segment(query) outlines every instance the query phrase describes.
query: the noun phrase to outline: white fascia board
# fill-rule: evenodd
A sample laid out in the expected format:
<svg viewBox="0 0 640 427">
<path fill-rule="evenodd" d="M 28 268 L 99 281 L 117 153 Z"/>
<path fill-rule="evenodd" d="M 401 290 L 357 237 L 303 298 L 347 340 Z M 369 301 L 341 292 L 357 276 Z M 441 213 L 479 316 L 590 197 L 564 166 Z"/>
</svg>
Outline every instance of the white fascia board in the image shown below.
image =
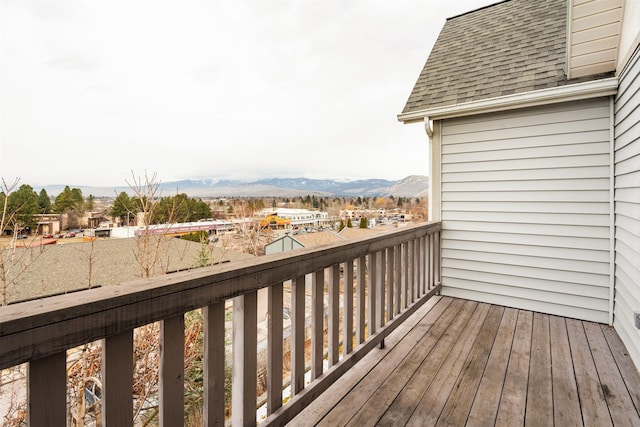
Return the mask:
<svg viewBox="0 0 640 427">
<path fill-rule="evenodd" d="M 398 115 L 398 120 L 406 124 L 421 121 L 427 116 L 430 120 L 435 120 L 494 112 L 570 101 L 615 95 L 618 87 L 618 80 L 615 76 L 604 79 L 550 88 L 470 102 L 421 110 Z"/>
</svg>

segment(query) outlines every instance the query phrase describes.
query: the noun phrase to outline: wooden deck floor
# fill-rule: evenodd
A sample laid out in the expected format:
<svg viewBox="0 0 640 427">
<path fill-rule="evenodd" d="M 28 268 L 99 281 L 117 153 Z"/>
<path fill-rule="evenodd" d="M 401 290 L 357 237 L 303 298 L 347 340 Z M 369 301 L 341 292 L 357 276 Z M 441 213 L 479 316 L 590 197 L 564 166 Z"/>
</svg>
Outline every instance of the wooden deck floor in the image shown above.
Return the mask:
<svg viewBox="0 0 640 427">
<path fill-rule="evenodd" d="M 293 420 L 290 425 L 358 426 L 387 425 L 519 426 L 640 426 L 640 377 L 615 331 L 610 326 L 451 298 L 436 296 L 386 339 L 386 349 L 375 349 Z"/>
</svg>

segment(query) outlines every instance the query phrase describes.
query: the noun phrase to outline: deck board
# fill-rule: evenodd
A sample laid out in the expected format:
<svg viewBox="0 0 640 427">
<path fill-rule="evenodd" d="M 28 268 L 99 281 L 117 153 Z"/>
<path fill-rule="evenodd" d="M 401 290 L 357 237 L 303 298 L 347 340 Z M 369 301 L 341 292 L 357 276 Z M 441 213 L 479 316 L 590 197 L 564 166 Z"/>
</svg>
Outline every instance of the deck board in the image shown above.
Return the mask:
<svg viewBox="0 0 640 427">
<path fill-rule="evenodd" d="M 457 305 L 448 310 L 449 318 L 442 318 L 452 326 L 448 328 L 434 328 L 431 336 L 421 340 L 421 346 L 414 346 L 413 350 L 397 354 L 403 358 L 392 375 L 387 377 L 376 389 L 369 389 L 370 396 L 363 407 L 353 415 L 349 424 L 356 426 L 365 424 L 374 425 L 383 414 L 385 409 L 393 403 L 402 405 L 406 408 L 415 408 L 415 403 L 412 398 L 407 402 L 397 398 L 400 393 L 419 399 L 419 394 L 423 389 L 422 384 L 416 387 L 416 378 L 421 366 L 428 357 L 434 354 L 439 354 L 438 360 L 444 360 L 442 344 L 447 342 L 445 335 L 451 330 L 463 329 L 458 325 L 467 317 L 464 313 L 468 312 L 469 305 L 456 301 Z M 440 322 L 441 325 L 446 322 Z"/>
<path fill-rule="evenodd" d="M 535 416 L 529 416 L 525 418 L 525 426 L 530 427 L 541 427 L 553 425 L 553 397 L 550 343 L 550 327 L 549 316 L 543 315 L 539 313 L 534 313 L 533 322 L 531 356 L 529 371 L 530 370 L 527 394 L 527 404 L 526 413 L 531 414 L 535 414 Z"/>
<path fill-rule="evenodd" d="M 533 317 L 532 312 L 524 311 L 519 311 L 517 324 L 514 337 L 502 394 L 496 424 L 505 427 L 524 424 L 531 349 L 531 340 Z"/>
<path fill-rule="evenodd" d="M 518 311 L 510 308 L 505 310 L 499 330 L 488 361 L 469 415 L 467 425 L 471 427 L 482 427 L 493 424 L 496 419 L 498 410 L 510 354 L 518 315 Z"/>
<path fill-rule="evenodd" d="M 385 425 L 456 425 L 479 426 L 484 425 L 537 426 L 640 425 L 640 376 L 615 331 L 610 326 L 446 297 L 435 297 L 433 302 L 407 320 L 397 334 L 390 335 L 385 349 L 375 350 L 294 419 L 289 425 Z"/>
</svg>

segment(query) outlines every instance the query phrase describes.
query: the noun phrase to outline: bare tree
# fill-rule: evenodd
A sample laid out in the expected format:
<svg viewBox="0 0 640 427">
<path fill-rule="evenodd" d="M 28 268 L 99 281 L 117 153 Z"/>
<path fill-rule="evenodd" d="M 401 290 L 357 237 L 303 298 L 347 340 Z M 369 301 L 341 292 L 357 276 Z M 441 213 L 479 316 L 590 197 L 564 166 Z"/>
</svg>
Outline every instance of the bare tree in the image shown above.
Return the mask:
<svg viewBox="0 0 640 427">
<path fill-rule="evenodd" d="M 140 268 L 140 274 L 142 278 L 147 278 L 157 274 L 157 269 L 161 262 L 161 258 L 164 251 L 163 244 L 166 240 L 164 233 L 152 234 L 151 223 L 158 205 L 160 194 L 160 183 L 155 172 L 150 176 L 145 170 L 144 177 L 137 177 L 132 170 L 132 176 L 131 181 L 125 180 L 133 192 L 136 198 L 135 202 L 137 206 L 138 221 L 142 221 L 142 228 L 136 232 L 136 242 L 135 259 Z"/>
<path fill-rule="evenodd" d="M 0 219 L 0 235 L 5 235 L 7 230 L 11 230 L 12 238 L 8 249 L 0 247 L 0 306 L 7 305 L 9 300 L 8 291 L 17 281 L 20 276 L 31 266 L 44 251 L 45 247 L 41 245 L 20 245 L 25 248 L 19 248 L 18 241 L 20 234 L 20 226 L 18 218 L 22 206 L 14 206 L 9 209 L 9 203 L 11 195 L 16 189 L 19 182 L 18 177 L 11 183 L 7 183 L 3 177 L 1 183 L 0 192 L 3 196 L 0 200 L 2 212 Z M 31 239 L 31 243 L 35 243 L 35 237 Z"/>
<path fill-rule="evenodd" d="M 0 247 L 0 306 L 6 306 L 9 301 L 9 290 L 29 266 L 33 264 L 43 251 L 45 247 L 41 246 L 29 248 L 17 248 L 19 229 L 18 218 L 21 206 L 14 206 L 9 210 L 9 203 L 12 192 L 17 188 L 19 182 L 18 178 L 9 183 L 2 177 L 0 189 L 1 196 L 0 203 L 1 214 L 0 219 L 0 235 L 4 235 L 7 230 L 12 230 L 12 237 L 8 248 Z M 21 396 L 21 385 L 24 381 L 25 370 L 24 365 L 20 365 L 0 371 L 0 394 L 8 393 L 9 399 L 3 419 L 3 425 L 12 426 L 18 426 L 25 425 L 27 413 L 26 408 L 26 396 Z"/>
</svg>

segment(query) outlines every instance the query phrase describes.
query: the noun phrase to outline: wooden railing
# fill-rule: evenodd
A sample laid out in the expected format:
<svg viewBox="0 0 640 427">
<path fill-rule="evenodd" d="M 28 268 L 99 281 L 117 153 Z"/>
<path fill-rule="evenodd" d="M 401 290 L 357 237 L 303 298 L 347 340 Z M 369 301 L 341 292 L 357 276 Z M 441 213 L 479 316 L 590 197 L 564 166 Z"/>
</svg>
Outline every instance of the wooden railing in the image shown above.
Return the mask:
<svg viewBox="0 0 640 427">
<path fill-rule="evenodd" d="M 403 227 L 395 232 L 309 249 L 304 249 L 127 283 L 12 305 L 0 308 L 0 370 L 28 362 L 27 387 L 29 421 L 32 426 L 66 424 L 66 350 L 102 339 L 102 421 L 105 426 L 132 426 L 133 328 L 160 321 L 159 415 L 160 425 L 175 426 L 184 424 L 184 314 L 199 307 L 204 309 L 204 376 L 203 417 L 206 425 L 224 425 L 225 301 L 233 298 L 233 345 L 232 425 L 256 425 L 257 327 L 257 291 L 268 287 L 267 424 L 284 424 L 316 398 L 369 351 L 384 343 L 384 338 L 440 288 L 440 222 Z M 283 407 L 283 282 L 291 280 L 291 398 Z M 305 276 L 311 274 L 311 334 L 305 339 Z M 311 339 L 311 383 L 305 387 L 305 343 Z M 328 304 L 325 308 L 325 278 L 328 283 Z M 340 302 L 340 274 L 343 278 L 342 308 Z M 329 367 L 325 372 L 322 364 L 326 353 Z M 328 346 L 323 345 L 325 330 L 328 336 Z M 328 327 L 324 328 L 325 309 Z"/>
</svg>

